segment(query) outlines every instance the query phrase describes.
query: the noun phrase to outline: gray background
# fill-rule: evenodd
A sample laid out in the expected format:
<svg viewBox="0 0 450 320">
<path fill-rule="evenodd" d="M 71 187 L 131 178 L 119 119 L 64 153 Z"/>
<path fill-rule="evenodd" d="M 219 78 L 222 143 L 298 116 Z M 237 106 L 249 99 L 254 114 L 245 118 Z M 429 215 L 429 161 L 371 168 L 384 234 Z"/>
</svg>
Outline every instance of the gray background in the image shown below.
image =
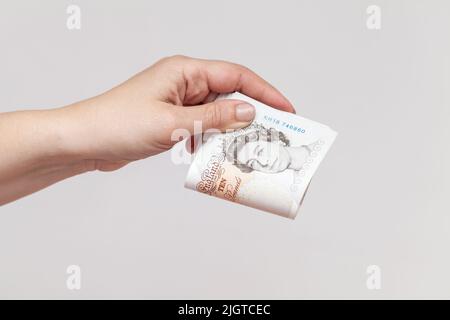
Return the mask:
<svg viewBox="0 0 450 320">
<path fill-rule="evenodd" d="M 313 180 L 300 215 L 293 221 L 195 193 L 182 188 L 188 166 L 175 166 L 167 153 L 130 165 L 115 173 L 90 173 L 64 181 L 36 194 L 0 208 L 0 298 L 400 298 L 450 298 L 449 210 L 449 146 L 450 58 L 448 1 L 360 1 L 117 1 L 6 1 L 0 2 L 0 111 L 57 107 L 95 95 L 117 84 L 164 56 L 178 53 L 197 57 L 232 60 L 252 68 L 279 88 L 295 104 L 299 114 L 329 125 L 339 132 L 338 139 Z M 82 288 L 78 292 L 66 289 L 66 267 L 72 263 L 82 267 Z M 66 9 L 69 4 L 78 4 L 82 11 L 82 30 L 70 32 L 66 27 Z M 378 32 L 366 29 L 366 7 L 372 3 L 382 8 L 382 28 Z M 367 290 L 366 285 L 366 267 L 373 264 L 380 265 L 382 272 L 382 290 Z"/>
</svg>

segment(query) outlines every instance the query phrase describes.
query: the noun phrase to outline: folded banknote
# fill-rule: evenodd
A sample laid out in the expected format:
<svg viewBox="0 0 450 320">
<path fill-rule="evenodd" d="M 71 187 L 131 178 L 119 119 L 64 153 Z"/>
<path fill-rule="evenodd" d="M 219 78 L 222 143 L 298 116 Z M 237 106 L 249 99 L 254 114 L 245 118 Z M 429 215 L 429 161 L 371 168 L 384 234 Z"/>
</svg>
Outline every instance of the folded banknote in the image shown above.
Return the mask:
<svg viewBox="0 0 450 320">
<path fill-rule="evenodd" d="M 222 95 L 217 99 L 236 99 L 248 102 L 256 107 L 256 117 L 250 125 L 242 129 L 224 133 L 206 133 L 204 139 L 195 151 L 194 159 L 190 166 L 184 187 L 203 193 L 289 218 L 295 219 L 310 182 L 314 174 L 338 134 L 327 126 L 291 113 L 280 111 L 239 93 L 234 93 L 229 95 Z"/>
</svg>

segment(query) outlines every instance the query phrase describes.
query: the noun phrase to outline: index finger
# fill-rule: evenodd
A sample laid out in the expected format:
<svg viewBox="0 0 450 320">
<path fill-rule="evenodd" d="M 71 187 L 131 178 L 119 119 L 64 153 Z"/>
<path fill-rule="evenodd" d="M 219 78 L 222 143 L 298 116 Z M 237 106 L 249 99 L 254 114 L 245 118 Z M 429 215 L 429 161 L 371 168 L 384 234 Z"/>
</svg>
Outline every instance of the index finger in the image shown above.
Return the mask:
<svg viewBox="0 0 450 320">
<path fill-rule="evenodd" d="M 237 91 L 263 103 L 278 109 L 289 112 L 295 113 L 295 109 L 288 99 L 282 95 L 279 91 L 265 80 L 249 69 L 241 65 L 224 61 L 210 60 L 200 60 L 204 67 L 204 72 L 206 72 L 208 84 L 210 90 L 219 93 L 228 93 Z"/>
</svg>

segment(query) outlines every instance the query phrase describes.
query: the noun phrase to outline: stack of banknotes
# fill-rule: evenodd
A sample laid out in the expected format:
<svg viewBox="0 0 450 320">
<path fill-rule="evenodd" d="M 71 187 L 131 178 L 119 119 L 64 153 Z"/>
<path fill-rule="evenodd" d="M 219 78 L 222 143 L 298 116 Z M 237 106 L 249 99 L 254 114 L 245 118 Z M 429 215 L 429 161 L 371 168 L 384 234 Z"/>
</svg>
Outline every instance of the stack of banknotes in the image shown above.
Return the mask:
<svg viewBox="0 0 450 320">
<path fill-rule="evenodd" d="M 256 108 L 256 117 L 250 125 L 242 129 L 223 133 L 206 133 L 202 142 L 197 148 L 186 178 L 185 187 L 196 191 L 292 219 L 296 217 L 311 180 L 319 165 L 335 140 L 337 133 L 327 126 L 300 116 L 275 109 L 239 93 L 235 93 L 228 95 L 222 95 L 217 99 L 236 99 L 249 102 Z"/>
</svg>

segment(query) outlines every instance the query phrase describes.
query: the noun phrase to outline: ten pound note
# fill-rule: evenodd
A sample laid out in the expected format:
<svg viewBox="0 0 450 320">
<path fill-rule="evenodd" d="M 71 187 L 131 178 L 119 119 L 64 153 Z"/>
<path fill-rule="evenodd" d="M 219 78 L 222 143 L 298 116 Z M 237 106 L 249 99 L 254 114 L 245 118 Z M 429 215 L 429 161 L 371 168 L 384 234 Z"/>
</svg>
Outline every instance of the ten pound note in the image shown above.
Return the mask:
<svg viewBox="0 0 450 320">
<path fill-rule="evenodd" d="M 206 134 L 207 138 L 196 150 L 194 159 L 189 169 L 185 184 L 187 188 L 292 219 L 296 217 L 298 211 L 313 175 L 338 134 L 327 126 L 321 124 L 296 115 L 275 109 L 239 93 L 218 97 L 246 101 L 255 106 L 256 114 L 254 121 L 247 127 L 231 132 Z"/>
</svg>

